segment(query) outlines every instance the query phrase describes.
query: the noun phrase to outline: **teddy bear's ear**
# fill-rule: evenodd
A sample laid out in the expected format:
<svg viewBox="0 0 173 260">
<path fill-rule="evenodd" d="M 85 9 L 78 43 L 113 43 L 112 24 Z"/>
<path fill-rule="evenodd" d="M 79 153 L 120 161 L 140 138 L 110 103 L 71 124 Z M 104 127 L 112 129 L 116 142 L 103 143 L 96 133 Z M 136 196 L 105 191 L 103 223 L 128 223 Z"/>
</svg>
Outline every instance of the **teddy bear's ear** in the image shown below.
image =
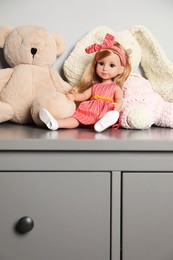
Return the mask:
<svg viewBox="0 0 173 260">
<path fill-rule="evenodd" d="M 59 35 L 56 33 L 52 33 L 52 35 L 54 38 L 56 42 L 57 48 L 57 54 L 58 56 L 63 53 L 64 49 L 64 41 L 63 37 Z"/>
<path fill-rule="evenodd" d="M 5 41 L 9 34 L 12 30 L 12 28 L 8 26 L 0 26 L 0 48 L 3 48 L 5 43 Z"/>
</svg>

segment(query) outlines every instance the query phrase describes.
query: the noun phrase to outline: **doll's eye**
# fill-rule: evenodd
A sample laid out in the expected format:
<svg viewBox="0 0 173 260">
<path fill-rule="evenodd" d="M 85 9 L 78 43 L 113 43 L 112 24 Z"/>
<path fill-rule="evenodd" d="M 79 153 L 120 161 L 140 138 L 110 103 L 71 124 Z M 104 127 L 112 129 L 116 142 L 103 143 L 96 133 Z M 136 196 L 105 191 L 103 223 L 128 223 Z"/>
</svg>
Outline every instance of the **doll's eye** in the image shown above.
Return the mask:
<svg viewBox="0 0 173 260">
<path fill-rule="evenodd" d="M 98 62 L 99 65 L 102 66 L 105 64 L 102 62 Z"/>
<path fill-rule="evenodd" d="M 115 67 L 115 64 L 110 64 L 110 67 L 113 68 Z"/>
</svg>

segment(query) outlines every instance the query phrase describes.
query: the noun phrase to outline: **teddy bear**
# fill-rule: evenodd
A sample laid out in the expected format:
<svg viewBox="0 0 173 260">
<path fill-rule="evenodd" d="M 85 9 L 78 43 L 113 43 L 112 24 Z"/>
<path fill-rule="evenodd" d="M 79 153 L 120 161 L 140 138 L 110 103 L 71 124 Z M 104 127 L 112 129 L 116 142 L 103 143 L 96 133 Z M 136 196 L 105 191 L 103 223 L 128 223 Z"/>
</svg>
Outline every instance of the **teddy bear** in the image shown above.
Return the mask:
<svg viewBox="0 0 173 260">
<path fill-rule="evenodd" d="M 0 123 L 10 120 L 11 121 L 20 124 L 30 124 L 34 123 L 38 126 L 42 126 L 42 122 L 39 118 L 39 111 L 41 107 L 47 108 L 52 114 L 58 118 L 63 118 L 71 116 L 74 112 L 76 107 L 74 102 L 68 100 L 65 93 L 71 89 L 71 85 L 60 76 L 53 66 L 58 56 L 63 52 L 64 46 L 64 38 L 56 33 L 50 33 L 47 29 L 37 25 L 22 25 L 15 28 L 4 26 L 0 26 L 0 46 L 3 50 L 4 57 L 10 67 L 0 69 Z"/>
<path fill-rule="evenodd" d="M 92 58 L 93 56 L 85 53 L 85 48 L 94 43 L 102 43 L 106 33 L 110 33 L 114 35 L 117 42 L 118 42 L 128 51 L 130 58 L 132 70 L 130 75 L 122 87 L 124 102 L 119 119 L 120 127 L 128 129 L 147 129 L 154 125 L 162 127 L 168 127 L 173 128 L 173 102 L 173 95 L 171 90 L 173 90 L 173 66 L 169 61 L 164 53 L 164 52 L 157 41 L 146 27 L 141 25 L 137 25 L 123 31 L 117 32 L 115 33 L 111 28 L 103 26 L 97 27 L 92 30 L 79 40 L 67 59 L 66 60 L 63 67 L 64 73 L 69 83 L 74 86 L 78 83 L 85 67 Z M 167 90 L 169 90 L 169 94 L 167 95 Z"/>
</svg>

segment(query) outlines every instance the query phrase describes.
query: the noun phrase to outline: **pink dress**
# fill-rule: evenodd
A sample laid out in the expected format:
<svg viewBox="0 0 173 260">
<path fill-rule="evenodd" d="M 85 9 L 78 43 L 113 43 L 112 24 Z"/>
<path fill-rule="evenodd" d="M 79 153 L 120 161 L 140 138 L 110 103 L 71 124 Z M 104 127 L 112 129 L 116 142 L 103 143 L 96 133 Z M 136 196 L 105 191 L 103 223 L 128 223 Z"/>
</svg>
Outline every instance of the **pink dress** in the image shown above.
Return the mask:
<svg viewBox="0 0 173 260">
<path fill-rule="evenodd" d="M 79 107 L 78 107 L 73 115 L 73 118 L 77 119 L 80 123 L 86 125 L 90 125 L 95 123 L 101 118 L 109 111 L 114 109 L 112 102 L 114 102 L 115 98 L 115 90 L 116 84 L 114 83 L 107 84 L 97 83 L 99 84 L 94 84 L 92 87 L 92 95 L 90 99 L 91 100 L 84 101 L 80 103 Z"/>
</svg>

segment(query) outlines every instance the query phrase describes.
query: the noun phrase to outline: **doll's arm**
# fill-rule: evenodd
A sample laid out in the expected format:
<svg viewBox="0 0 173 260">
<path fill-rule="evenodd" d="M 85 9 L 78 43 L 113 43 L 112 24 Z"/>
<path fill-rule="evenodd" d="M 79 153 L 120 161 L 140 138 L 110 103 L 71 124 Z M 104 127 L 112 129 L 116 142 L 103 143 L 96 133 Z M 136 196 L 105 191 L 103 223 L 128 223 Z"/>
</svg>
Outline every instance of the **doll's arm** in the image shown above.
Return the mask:
<svg viewBox="0 0 173 260">
<path fill-rule="evenodd" d="M 10 68 L 5 68 L 7 69 L 1 69 L 0 72 L 0 91 L 4 88 L 10 79 L 12 75 L 14 69 Z"/>
<path fill-rule="evenodd" d="M 118 112 L 121 108 L 123 104 L 123 93 L 122 89 L 118 86 L 116 86 L 115 91 L 115 102 L 113 103 L 114 105 L 114 110 L 118 110 Z"/>
<path fill-rule="evenodd" d="M 68 93 L 66 94 L 68 99 L 71 100 L 75 101 L 80 102 L 87 100 L 91 97 L 91 88 L 88 89 L 82 93 L 74 93 L 76 92 L 72 93 Z"/>
</svg>

